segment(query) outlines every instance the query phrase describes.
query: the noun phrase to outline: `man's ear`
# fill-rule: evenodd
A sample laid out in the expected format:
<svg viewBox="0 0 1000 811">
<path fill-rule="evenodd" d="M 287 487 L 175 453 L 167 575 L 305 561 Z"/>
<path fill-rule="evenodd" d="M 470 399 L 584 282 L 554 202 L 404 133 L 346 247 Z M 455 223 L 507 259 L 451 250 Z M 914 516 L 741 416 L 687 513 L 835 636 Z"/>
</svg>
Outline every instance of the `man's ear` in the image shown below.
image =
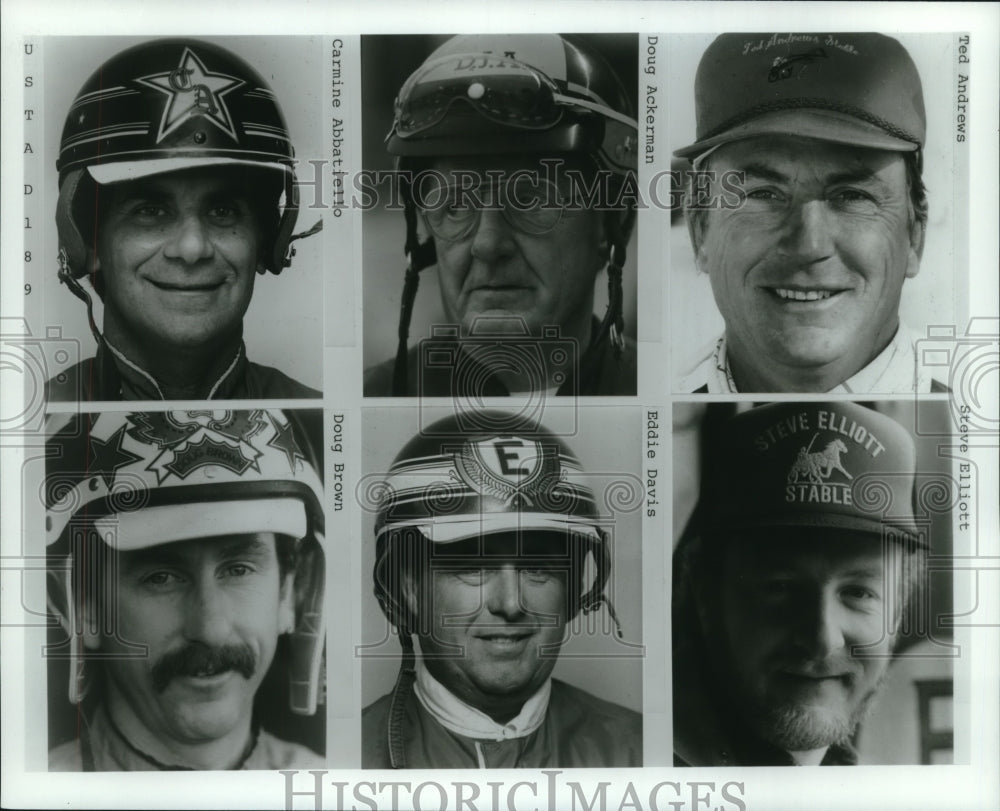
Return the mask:
<svg viewBox="0 0 1000 811">
<path fill-rule="evenodd" d="M 294 632 L 296 623 L 295 606 L 296 599 L 295 588 L 295 572 L 289 572 L 283 577 L 280 590 L 280 596 L 278 610 L 278 635 Z"/>
<path fill-rule="evenodd" d="M 926 221 L 922 221 L 914 218 L 909 228 L 910 236 L 910 242 L 907 259 L 907 264 L 905 278 L 912 278 L 916 276 L 919 271 L 919 267 L 924 247 L 926 232 Z"/>
<path fill-rule="evenodd" d="M 685 208 L 685 219 L 690 239 L 694 254 L 696 265 L 699 271 L 704 272 L 702 249 L 705 231 L 707 226 L 706 217 L 706 212 L 689 208 Z"/>
</svg>

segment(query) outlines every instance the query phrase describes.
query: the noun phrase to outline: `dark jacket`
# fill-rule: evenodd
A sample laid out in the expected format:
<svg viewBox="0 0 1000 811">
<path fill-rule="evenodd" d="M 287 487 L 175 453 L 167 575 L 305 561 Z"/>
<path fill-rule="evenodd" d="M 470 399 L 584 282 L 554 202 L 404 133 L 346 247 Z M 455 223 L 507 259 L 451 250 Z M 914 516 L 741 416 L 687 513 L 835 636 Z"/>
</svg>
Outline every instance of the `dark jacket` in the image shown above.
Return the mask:
<svg viewBox="0 0 1000 811">
<path fill-rule="evenodd" d="M 642 722 L 640 714 L 553 679 L 546 716 L 540 727 L 524 737 L 498 741 L 467 738 L 448 730 L 426 711 L 412 690 L 407 694 L 401 728 L 407 768 L 539 768 L 634 767 L 642 766 Z M 391 768 L 389 753 L 389 711 L 392 695 L 388 694 L 364 709 L 362 716 L 362 768 Z"/>
<path fill-rule="evenodd" d="M 456 339 L 428 339 L 410 348 L 407 356 L 408 368 L 406 396 L 509 396 L 509 392 L 499 377 L 477 359 L 488 353 L 491 345 L 503 346 L 504 361 L 526 367 L 536 363 L 544 367 L 546 339 L 496 337 L 488 339 L 480 338 L 463 341 Z M 627 338 L 621 356 L 617 357 L 609 341 L 605 340 L 588 351 L 581 360 L 579 378 L 571 375 L 558 389 L 557 396 L 634 396 L 637 392 L 637 354 L 635 342 Z M 366 370 L 364 377 L 364 397 L 393 397 L 392 387 L 395 359 L 390 359 Z M 463 344 L 476 346 L 476 358 L 463 348 Z M 525 363 L 519 364 L 518 352 L 525 352 Z M 433 342 L 434 352 L 426 352 L 429 342 Z M 562 342 L 554 338 L 553 349 Z"/>
<path fill-rule="evenodd" d="M 96 356 L 82 361 L 50 379 L 46 384 L 46 398 L 51 402 L 143 400 L 163 400 L 162 395 L 153 381 L 119 361 L 101 340 Z M 294 380 L 276 369 L 249 362 L 242 342 L 235 362 L 202 397 L 190 399 L 315 399 L 323 397 L 321 393 Z"/>
<path fill-rule="evenodd" d="M 186 767 L 173 766 L 161 763 L 136 748 L 128 741 L 111 721 L 103 706 L 99 705 L 91 717 L 82 716 L 79 737 L 55 747 L 49 752 L 49 772 L 191 770 Z M 279 739 L 260 728 L 255 732 L 249 748 L 239 763 L 231 768 L 241 770 L 322 769 L 326 766 L 324 758 L 302 745 Z"/>
</svg>

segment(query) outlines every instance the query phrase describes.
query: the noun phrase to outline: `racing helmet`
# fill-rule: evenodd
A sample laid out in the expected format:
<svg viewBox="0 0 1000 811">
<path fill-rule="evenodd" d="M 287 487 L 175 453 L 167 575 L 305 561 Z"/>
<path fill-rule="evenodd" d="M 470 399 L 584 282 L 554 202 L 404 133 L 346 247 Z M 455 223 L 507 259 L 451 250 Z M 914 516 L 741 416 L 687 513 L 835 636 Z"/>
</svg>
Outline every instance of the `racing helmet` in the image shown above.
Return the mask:
<svg viewBox="0 0 1000 811">
<path fill-rule="evenodd" d="M 560 154 L 580 157 L 611 175 L 614 199 L 623 199 L 623 209 L 611 211 L 606 219 L 611 251 L 608 265 L 609 307 L 605 317 L 591 344 L 596 346 L 609 332 L 617 352 L 624 346 L 621 279 L 627 241 L 634 221 L 634 199 L 621 193 L 625 183 L 636 184 L 638 156 L 635 112 L 623 85 L 606 60 L 580 40 L 554 34 L 522 35 L 465 35 L 453 37 L 437 48 L 403 85 L 395 101 L 393 126 L 386 139 L 388 153 L 397 156 L 397 168 L 404 172 L 401 191 L 406 219 L 405 253 L 407 260 L 394 379 L 394 394 L 405 394 L 407 373 L 405 360 L 410 319 L 421 270 L 436 263 L 433 239 L 418 240 L 416 208 L 404 176 L 416 159 L 449 156 L 521 154 Z"/>
<path fill-rule="evenodd" d="M 479 539 L 480 554 L 489 555 L 492 540 L 529 532 L 560 536 L 581 563 L 589 552 L 594 561 L 593 583 L 570 594 L 570 614 L 595 612 L 604 602 L 617 626 L 614 611 L 603 592 L 612 571 L 608 536 L 602 525 L 595 497 L 582 466 L 567 444 L 542 426 L 532 431 L 501 428 L 511 424 L 510 415 L 485 411 L 476 413 L 477 427 L 470 429 L 458 414 L 436 422 L 403 446 L 379 485 L 375 528 L 376 558 L 373 575 L 375 595 L 385 615 L 404 637 L 413 632 L 413 622 L 400 595 L 400 561 L 411 558 L 413 546 L 430 543 L 432 549 L 470 539 Z"/>
<path fill-rule="evenodd" d="M 84 228 L 86 207 L 94 208 L 94 184 L 110 184 L 178 170 L 217 165 L 274 173 L 275 189 L 273 244 L 261 256 L 268 269 L 277 274 L 291 262 L 292 233 L 298 214 L 298 196 L 293 169 L 294 153 L 287 126 L 276 98 L 266 81 L 246 62 L 229 51 L 212 43 L 185 38 L 153 40 L 124 50 L 105 62 L 83 85 L 69 109 L 62 135 L 58 159 L 59 191 L 56 218 L 60 247 L 60 278 L 79 296 L 71 282 L 87 274 L 92 225 Z"/>
<path fill-rule="evenodd" d="M 69 701 L 81 703 L 89 686 L 85 671 L 83 604 L 85 589 L 93 585 L 86 561 L 74 560 L 88 548 L 82 541 L 98 538 L 104 550 L 129 551 L 167 543 L 226 535 L 270 532 L 293 540 L 296 546 L 294 580 L 295 623 L 291 635 L 289 674 L 291 711 L 306 716 L 314 713 L 321 694 L 320 678 L 324 646 L 324 552 L 323 485 L 310 449 L 283 412 L 259 409 L 244 411 L 211 410 L 145 413 L 107 412 L 94 415 L 56 415 L 50 416 L 45 487 L 49 607 L 69 637 L 70 680 Z"/>
</svg>

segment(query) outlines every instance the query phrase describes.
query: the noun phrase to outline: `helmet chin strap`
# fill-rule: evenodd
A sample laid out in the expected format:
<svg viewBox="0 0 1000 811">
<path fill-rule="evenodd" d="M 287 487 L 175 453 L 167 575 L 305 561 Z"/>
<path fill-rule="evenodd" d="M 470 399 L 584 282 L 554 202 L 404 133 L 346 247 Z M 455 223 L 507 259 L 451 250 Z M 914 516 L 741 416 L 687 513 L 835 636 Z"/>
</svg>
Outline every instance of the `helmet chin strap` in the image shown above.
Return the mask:
<svg viewBox="0 0 1000 811">
<path fill-rule="evenodd" d="M 402 652 L 400 668 L 392 693 L 387 726 L 388 745 L 391 767 L 395 769 L 407 768 L 402 730 L 407 698 L 413 690 L 413 685 L 416 679 L 416 659 L 412 637 L 408 631 L 399 628 L 399 635 Z"/>
<path fill-rule="evenodd" d="M 86 304 L 89 327 L 99 346 L 103 343 L 103 337 L 96 324 L 93 311 L 93 304 L 91 296 L 74 276 L 70 267 L 67 253 L 65 247 L 60 247 L 58 260 L 59 264 L 58 278 L 62 283 L 66 284 L 70 292 Z"/>
</svg>

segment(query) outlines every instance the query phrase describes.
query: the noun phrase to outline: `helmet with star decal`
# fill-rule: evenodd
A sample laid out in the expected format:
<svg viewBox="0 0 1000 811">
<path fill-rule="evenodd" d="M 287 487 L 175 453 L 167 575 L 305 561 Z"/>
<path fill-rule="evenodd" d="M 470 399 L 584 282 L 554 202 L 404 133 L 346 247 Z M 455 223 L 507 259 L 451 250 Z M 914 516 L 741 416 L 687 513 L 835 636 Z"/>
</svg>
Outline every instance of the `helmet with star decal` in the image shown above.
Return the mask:
<svg viewBox="0 0 1000 811">
<path fill-rule="evenodd" d="M 269 188 L 274 190 L 274 227 L 267 230 L 274 236 L 263 257 L 268 269 L 278 274 L 291 260 L 289 246 L 298 212 L 297 189 L 293 170 L 294 152 L 285 120 L 271 87 L 251 66 L 231 52 L 212 43 L 189 39 L 160 39 L 126 49 L 105 62 L 81 88 L 69 110 L 63 130 L 57 164 L 60 191 L 56 217 L 60 243 L 61 278 L 78 279 L 87 273 L 92 228 L 88 226 L 88 208 L 94 208 L 94 184 L 111 184 L 163 173 L 209 166 L 234 166 L 272 178 Z"/>
</svg>

